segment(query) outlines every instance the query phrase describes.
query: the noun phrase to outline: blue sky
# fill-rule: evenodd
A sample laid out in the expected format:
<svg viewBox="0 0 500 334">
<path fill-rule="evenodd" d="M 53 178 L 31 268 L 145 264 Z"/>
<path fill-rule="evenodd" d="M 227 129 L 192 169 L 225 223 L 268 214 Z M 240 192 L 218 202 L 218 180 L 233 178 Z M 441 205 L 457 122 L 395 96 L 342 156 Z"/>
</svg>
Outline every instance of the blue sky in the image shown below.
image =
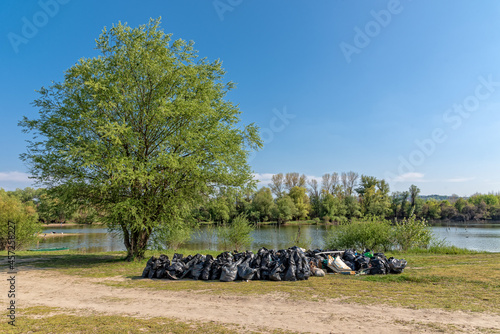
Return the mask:
<svg viewBox="0 0 500 334">
<path fill-rule="evenodd" d="M 63 72 L 83 57 L 96 57 L 95 41 L 104 27 L 120 21 L 135 27 L 161 15 L 163 29 L 177 39 L 193 40 L 201 56 L 222 60 L 227 73 L 226 78 L 239 84 L 227 97 L 241 106 L 243 123 L 255 122 L 261 127 L 266 146 L 253 156 L 250 163 L 262 185 L 266 185 L 272 173 L 300 172 L 314 178 L 332 172 L 352 171 L 388 180 L 392 191 L 406 190 L 411 184 L 417 184 L 423 194 L 456 194 L 466 196 L 479 192 L 500 191 L 500 37 L 500 3 L 496 1 L 320 1 L 209 0 L 205 1 L 78 1 L 58 0 L 25 1 L 5 0 L 0 15 L 0 70 L 2 74 L 0 108 L 2 119 L 0 123 L 0 188 L 9 189 L 30 186 L 26 167 L 19 159 L 19 154 L 25 152 L 27 135 L 16 125 L 23 115 L 35 118 L 37 111 L 30 104 L 36 96 L 35 90 L 62 79 Z"/>
</svg>

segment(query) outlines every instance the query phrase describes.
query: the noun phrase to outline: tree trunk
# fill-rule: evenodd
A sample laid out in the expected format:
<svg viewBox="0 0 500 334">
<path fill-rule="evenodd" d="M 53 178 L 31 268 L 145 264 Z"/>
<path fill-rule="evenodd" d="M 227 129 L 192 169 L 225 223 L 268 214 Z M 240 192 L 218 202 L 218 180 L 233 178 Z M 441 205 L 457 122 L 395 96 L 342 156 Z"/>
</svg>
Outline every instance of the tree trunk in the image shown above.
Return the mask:
<svg viewBox="0 0 500 334">
<path fill-rule="evenodd" d="M 129 232 L 123 224 L 122 229 L 124 233 L 124 243 L 127 250 L 127 254 L 126 261 L 140 260 L 144 259 L 144 255 L 147 247 L 147 243 L 149 239 L 151 232 L 149 229 L 144 229 L 137 232 Z"/>
</svg>

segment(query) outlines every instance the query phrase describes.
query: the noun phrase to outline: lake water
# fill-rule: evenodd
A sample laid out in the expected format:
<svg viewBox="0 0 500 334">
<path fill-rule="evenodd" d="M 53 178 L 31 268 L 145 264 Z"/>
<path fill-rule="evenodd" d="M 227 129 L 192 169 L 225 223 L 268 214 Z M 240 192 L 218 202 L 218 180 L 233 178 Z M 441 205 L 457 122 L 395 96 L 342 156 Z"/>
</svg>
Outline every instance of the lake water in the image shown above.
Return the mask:
<svg viewBox="0 0 500 334">
<path fill-rule="evenodd" d="M 46 227 L 43 232 L 49 234 L 53 232 L 66 234 L 71 233 L 78 233 L 78 235 L 73 235 L 43 238 L 39 243 L 37 248 L 44 248 L 67 247 L 71 249 L 76 249 L 88 252 L 109 251 L 121 251 L 126 249 L 119 233 L 109 233 L 107 229 L 100 226 L 85 225 L 75 226 Z M 500 252 L 500 224 L 478 224 L 458 225 L 447 224 L 439 226 L 432 226 L 431 229 L 437 238 L 446 240 L 448 244 L 467 249 L 494 252 Z M 280 227 L 267 225 L 260 227 L 253 232 L 253 242 L 250 248 L 255 249 L 262 247 L 270 249 L 283 249 L 293 245 L 292 241 L 298 230 L 299 226 L 282 226 Z M 206 249 L 218 250 L 218 244 L 215 230 L 203 227 L 194 233 L 191 239 L 183 248 L 195 250 Z M 330 227 L 322 225 L 302 225 L 301 234 L 303 238 L 311 240 L 311 248 L 324 248 L 324 236 Z"/>
</svg>

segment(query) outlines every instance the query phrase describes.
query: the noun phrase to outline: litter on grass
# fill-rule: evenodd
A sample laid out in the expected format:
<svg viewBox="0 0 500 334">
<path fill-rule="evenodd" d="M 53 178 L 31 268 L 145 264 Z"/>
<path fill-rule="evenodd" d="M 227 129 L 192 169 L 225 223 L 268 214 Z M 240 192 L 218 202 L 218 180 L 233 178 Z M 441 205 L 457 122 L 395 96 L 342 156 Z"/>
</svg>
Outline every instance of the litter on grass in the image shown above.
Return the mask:
<svg viewBox="0 0 500 334">
<path fill-rule="evenodd" d="M 242 252 L 223 252 L 214 259 L 211 255 L 204 255 L 198 254 L 185 256 L 175 253 L 171 261 L 166 255 L 161 255 L 157 258 L 153 256 L 148 261 L 142 274 L 142 278 L 155 278 L 176 280 L 188 278 L 198 280 L 219 280 L 225 282 L 240 280 L 256 280 L 289 281 L 306 280 L 311 276 L 323 277 L 327 274 L 361 275 L 396 274 L 402 273 L 407 264 L 407 260 L 391 258 L 387 259 L 383 253 L 376 253 L 372 254 L 370 250 L 366 250 L 361 254 L 351 249 L 341 251 L 307 250 L 295 246 L 285 250 L 269 250 L 262 247 L 256 254 L 250 251 Z"/>
</svg>

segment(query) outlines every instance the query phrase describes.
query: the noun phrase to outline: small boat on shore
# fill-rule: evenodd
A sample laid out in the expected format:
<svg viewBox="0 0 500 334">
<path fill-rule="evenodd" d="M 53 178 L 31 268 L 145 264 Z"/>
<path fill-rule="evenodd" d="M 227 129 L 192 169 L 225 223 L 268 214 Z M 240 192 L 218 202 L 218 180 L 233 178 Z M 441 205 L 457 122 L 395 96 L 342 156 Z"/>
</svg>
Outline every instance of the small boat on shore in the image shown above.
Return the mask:
<svg viewBox="0 0 500 334">
<path fill-rule="evenodd" d="M 67 250 L 70 248 L 66 247 L 60 247 L 58 248 L 48 248 L 32 249 L 28 249 L 28 251 L 54 251 Z"/>
</svg>

